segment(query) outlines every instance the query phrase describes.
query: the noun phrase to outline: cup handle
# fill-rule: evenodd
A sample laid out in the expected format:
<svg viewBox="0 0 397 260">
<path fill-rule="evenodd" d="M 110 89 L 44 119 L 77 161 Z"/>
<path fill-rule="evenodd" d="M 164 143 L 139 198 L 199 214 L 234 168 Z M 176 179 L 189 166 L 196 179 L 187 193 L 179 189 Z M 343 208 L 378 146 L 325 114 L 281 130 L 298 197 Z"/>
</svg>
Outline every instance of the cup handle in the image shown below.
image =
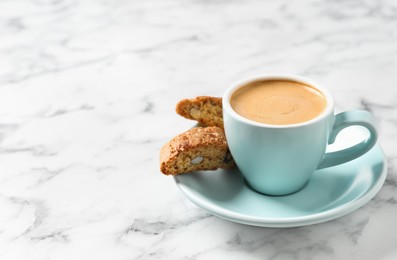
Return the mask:
<svg viewBox="0 0 397 260">
<path fill-rule="evenodd" d="M 369 133 L 368 137 L 361 142 L 351 147 L 341 150 L 333 152 L 325 153 L 323 159 L 317 168 L 320 169 L 337 165 L 350 161 L 361 156 L 370 150 L 375 144 L 377 140 L 377 133 L 375 127 L 375 119 L 369 112 L 361 110 L 353 110 L 340 113 L 336 115 L 335 120 L 332 131 L 329 137 L 328 144 L 332 144 L 335 140 L 340 131 L 347 127 L 357 125 L 362 126 L 368 129 Z"/>
</svg>

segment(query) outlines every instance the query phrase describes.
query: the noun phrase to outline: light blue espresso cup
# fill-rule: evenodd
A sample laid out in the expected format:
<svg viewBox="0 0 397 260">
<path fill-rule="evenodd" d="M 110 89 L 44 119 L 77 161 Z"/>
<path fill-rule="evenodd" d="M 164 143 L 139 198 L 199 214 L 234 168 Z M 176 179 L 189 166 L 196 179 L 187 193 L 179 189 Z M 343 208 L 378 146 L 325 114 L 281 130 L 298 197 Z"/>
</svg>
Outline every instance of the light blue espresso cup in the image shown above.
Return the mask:
<svg viewBox="0 0 397 260">
<path fill-rule="evenodd" d="M 251 187 L 258 192 L 270 195 L 287 195 L 302 189 L 311 177 L 315 170 L 342 164 L 361 156 L 373 147 L 377 139 L 377 133 L 375 127 L 375 120 L 368 111 L 356 110 L 347 111 L 334 115 L 334 99 L 327 89 L 309 79 L 303 77 L 290 75 L 271 75 L 250 78 L 239 82 L 233 85 L 223 94 L 223 109 L 224 127 L 229 148 L 237 165 L 243 176 Z M 276 125 L 260 123 L 246 118 L 235 112 L 230 103 L 230 99 L 235 91 L 249 83 L 264 80 L 285 80 L 294 81 L 309 85 L 319 90 L 327 101 L 326 109 L 314 119 L 301 123 L 286 125 Z M 348 148 L 334 152 L 325 152 L 328 144 L 332 144 L 341 130 L 347 127 L 356 125 L 362 126 L 368 129 L 368 137 L 360 143 Z"/>
</svg>

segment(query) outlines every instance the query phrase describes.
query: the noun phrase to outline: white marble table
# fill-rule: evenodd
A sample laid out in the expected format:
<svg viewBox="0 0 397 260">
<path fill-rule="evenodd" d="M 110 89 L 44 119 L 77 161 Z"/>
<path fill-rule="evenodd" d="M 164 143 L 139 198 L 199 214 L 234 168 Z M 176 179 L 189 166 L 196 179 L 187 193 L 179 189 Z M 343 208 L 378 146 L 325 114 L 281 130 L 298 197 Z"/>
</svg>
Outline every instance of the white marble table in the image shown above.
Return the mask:
<svg viewBox="0 0 397 260">
<path fill-rule="evenodd" d="M 0 259 L 190 259 L 194 260 L 215 259 L 397 259 L 397 167 L 397 1 L 184 1 L 180 0 L 120 1 L 89 1 L 43 0 L 19 1 L 3 0 L 0 6 Z M 179 99 L 201 95 L 221 95 L 231 82 L 253 74 L 273 72 L 293 73 L 310 77 L 328 86 L 334 95 L 339 110 L 358 108 L 370 110 L 379 122 L 380 143 L 386 153 L 389 166 L 387 180 L 378 195 L 362 208 L 346 216 L 322 224 L 288 229 L 257 228 L 233 223 L 218 218 L 195 206 L 180 193 L 172 178 L 164 176 L 159 172 L 158 159 L 159 148 L 171 137 L 194 124 L 175 115 L 174 106 Z"/>
</svg>

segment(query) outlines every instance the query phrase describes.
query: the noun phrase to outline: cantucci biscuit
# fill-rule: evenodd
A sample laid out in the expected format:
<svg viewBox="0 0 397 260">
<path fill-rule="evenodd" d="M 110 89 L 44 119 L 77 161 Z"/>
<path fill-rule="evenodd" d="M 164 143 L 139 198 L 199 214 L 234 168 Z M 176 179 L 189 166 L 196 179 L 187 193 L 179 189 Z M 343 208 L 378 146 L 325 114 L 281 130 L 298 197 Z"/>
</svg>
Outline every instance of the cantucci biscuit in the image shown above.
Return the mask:
<svg viewBox="0 0 397 260">
<path fill-rule="evenodd" d="M 177 104 L 176 108 L 176 112 L 180 115 L 186 118 L 198 121 L 201 124 L 205 126 L 217 126 L 223 128 L 222 102 L 222 98 L 206 96 L 201 96 L 191 99 L 186 99 L 182 100 Z"/>
<path fill-rule="evenodd" d="M 230 168 L 234 166 L 234 161 L 229 151 L 224 132 L 222 128 L 214 126 L 212 127 L 199 127 L 193 128 L 175 137 L 163 146 L 160 152 L 160 168 L 161 172 L 167 175 L 175 175 L 189 172 L 205 170 L 214 170 L 220 168 Z"/>
</svg>

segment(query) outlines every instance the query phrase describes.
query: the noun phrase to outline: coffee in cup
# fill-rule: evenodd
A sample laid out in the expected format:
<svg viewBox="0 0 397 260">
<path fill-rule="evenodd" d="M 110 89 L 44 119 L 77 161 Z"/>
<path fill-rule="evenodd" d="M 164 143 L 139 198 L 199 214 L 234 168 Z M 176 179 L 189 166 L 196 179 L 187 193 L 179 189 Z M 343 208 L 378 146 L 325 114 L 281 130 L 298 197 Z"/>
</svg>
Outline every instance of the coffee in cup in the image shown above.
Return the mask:
<svg viewBox="0 0 397 260">
<path fill-rule="evenodd" d="M 316 170 L 345 163 L 361 156 L 370 150 L 376 142 L 377 136 L 374 117 L 368 112 L 360 110 L 347 111 L 334 115 L 334 100 L 328 89 L 313 81 L 303 77 L 291 75 L 269 75 L 250 78 L 239 82 L 230 87 L 223 96 L 223 116 L 225 132 L 230 151 L 242 175 L 250 187 L 259 192 L 270 195 L 286 195 L 297 191 L 303 188 Z M 343 128 L 357 125 L 366 128 L 369 136 L 361 142 L 348 148 L 333 152 L 326 152 L 327 146 L 335 141 L 336 137 Z"/>
<path fill-rule="evenodd" d="M 301 123 L 312 119 L 316 117 L 324 111 L 326 107 L 326 100 L 321 91 L 309 85 L 294 81 L 286 80 L 261 80 L 248 83 L 234 92 L 230 100 L 230 104 L 235 111 L 242 116 L 248 119 L 267 124 L 281 125 Z"/>
</svg>

